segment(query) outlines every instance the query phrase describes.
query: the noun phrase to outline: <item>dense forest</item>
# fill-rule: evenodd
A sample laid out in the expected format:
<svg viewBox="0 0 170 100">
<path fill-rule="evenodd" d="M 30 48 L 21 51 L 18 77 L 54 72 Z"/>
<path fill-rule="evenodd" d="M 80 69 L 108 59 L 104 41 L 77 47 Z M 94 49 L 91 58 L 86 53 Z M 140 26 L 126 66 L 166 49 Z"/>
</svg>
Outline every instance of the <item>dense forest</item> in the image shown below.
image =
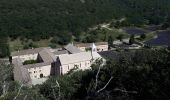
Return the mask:
<svg viewBox="0 0 170 100">
<path fill-rule="evenodd" d="M 170 67 L 169 69 L 170 63 L 170 46 L 169 48 L 158 50 L 143 49 L 143 50 L 120 52 L 119 56 L 116 60 L 108 59 L 107 64 L 101 67 L 101 60 L 97 61 L 94 65 L 91 66 L 92 70 L 81 71 L 71 72 L 63 76 L 57 77 L 53 76 L 42 85 L 38 85 L 31 87 L 27 87 L 17 83 L 13 81 L 12 72 L 12 66 L 8 66 L 1 64 L 0 67 L 0 79 L 1 77 L 0 84 L 0 100 L 59 100 L 169 100 L 170 96 Z"/>
<path fill-rule="evenodd" d="M 102 23 L 111 23 L 111 27 L 119 28 L 123 27 L 132 26 L 142 27 L 148 25 L 159 25 L 165 29 L 170 27 L 170 0 L 109 0 L 0 0 L 0 40 L 4 42 L 0 42 L 0 57 L 5 57 L 10 55 L 9 51 L 13 51 L 23 49 L 33 48 L 38 47 L 42 47 L 34 43 L 40 40 L 50 40 L 45 46 L 49 46 L 53 48 L 57 45 L 61 46 L 62 45 L 66 45 L 72 41 L 81 42 L 90 42 L 107 41 L 108 37 L 107 33 L 113 36 L 117 36 L 115 35 L 120 33 L 109 31 L 111 32 L 103 31 L 90 31 L 89 29 L 93 28 Z M 12 44 L 7 41 L 12 42 L 18 39 L 22 41 L 17 44 Z"/>
<path fill-rule="evenodd" d="M 15 40 L 18 36 L 22 38 L 29 38 L 35 40 L 45 39 L 55 35 L 62 38 L 61 34 L 66 33 L 70 33 L 64 35 L 66 36 L 73 35 L 78 37 L 81 32 L 87 31 L 89 27 L 105 22 L 109 22 L 115 19 L 126 18 L 126 25 L 140 26 L 144 25 L 155 24 L 163 24 L 164 27 L 168 27 L 170 24 L 170 1 L 168 0 L 112 0 L 0 0 L 0 34 L 5 34 Z"/>
</svg>

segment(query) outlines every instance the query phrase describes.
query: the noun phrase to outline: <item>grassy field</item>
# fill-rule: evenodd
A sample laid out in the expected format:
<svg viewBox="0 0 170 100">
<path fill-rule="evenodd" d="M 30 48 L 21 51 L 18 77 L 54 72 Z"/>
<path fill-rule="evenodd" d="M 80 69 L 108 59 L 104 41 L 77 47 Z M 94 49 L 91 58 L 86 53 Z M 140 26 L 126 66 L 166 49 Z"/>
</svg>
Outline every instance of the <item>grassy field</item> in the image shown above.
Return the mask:
<svg viewBox="0 0 170 100">
<path fill-rule="evenodd" d="M 29 45 L 31 43 L 37 47 L 48 47 L 50 43 L 50 39 L 46 39 L 38 41 L 26 40 L 20 40 L 18 37 L 18 39 L 11 41 L 13 40 L 9 39 L 9 43 L 10 51 L 14 51 L 21 50 L 24 48 L 24 45 Z"/>
</svg>

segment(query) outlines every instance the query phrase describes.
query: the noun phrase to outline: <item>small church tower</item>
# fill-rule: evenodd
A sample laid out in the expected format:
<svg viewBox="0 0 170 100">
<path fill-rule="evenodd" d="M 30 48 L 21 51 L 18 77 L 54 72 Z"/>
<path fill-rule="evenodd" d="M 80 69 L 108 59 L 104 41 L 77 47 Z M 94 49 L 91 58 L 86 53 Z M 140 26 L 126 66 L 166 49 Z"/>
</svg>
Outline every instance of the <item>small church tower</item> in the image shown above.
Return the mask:
<svg viewBox="0 0 170 100">
<path fill-rule="evenodd" d="M 91 47 L 92 51 L 93 52 L 97 52 L 97 49 L 95 44 L 93 43 Z"/>
</svg>

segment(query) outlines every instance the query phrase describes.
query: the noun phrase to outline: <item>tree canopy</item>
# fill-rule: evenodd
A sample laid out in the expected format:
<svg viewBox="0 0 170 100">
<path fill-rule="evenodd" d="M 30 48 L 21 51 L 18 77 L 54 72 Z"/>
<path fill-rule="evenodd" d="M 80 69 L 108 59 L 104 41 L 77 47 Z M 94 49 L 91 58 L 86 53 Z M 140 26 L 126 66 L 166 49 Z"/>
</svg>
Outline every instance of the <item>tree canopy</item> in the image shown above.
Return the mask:
<svg viewBox="0 0 170 100">
<path fill-rule="evenodd" d="M 120 25 L 125 22 L 125 26 L 130 25 L 141 26 L 147 24 L 165 24 L 162 26 L 167 28 L 169 24 L 170 14 L 170 4 L 169 0 L 112 0 L 98 0 L 100 1 L 92 0 L 23 0 L 0 0 L 0 34 L 5 34 L 10 37 L 14 39 L 18 37 L 30 38 L 34 40 L 45 39 L 53 36 L 57 34 L 61 34 L 65 31 L 73 33 L 77 37 L 80 32 L 88 30 L 89 27 L 105 22 L 110 22 L 114 19 L 126 18 L 126 21 L 119 21 Z"/>
<path fill-rule="evenodd" d="M 12 74 L 12 66 L 8 66 L 4 64 L 0 64 L 0 76 L 2 80 L 0 80 L 0 99 L 5 100 L 10 100 L 16 98 L 16 100 L 24 100 L 22 99 L 28 100 L 32 99 L 41 100 L 57 100 L 55 99 L 64 100 L 120 100 L 124 99 L 137 100 L 169 100 L 170 92 L 170 67 L 169 69 L 170 63 L 170 51 L 168 46 L 168 48 L 157 50 L 144 49 L 135 51 L 123 51 L 119 52 L 117 59 L 113 60 L 108 60 L 104 66 L 101 66 L 100 60 L 93 64 L 89 70 L 72 72 L 62 76 L 51 76 L 44 84 L 38 85 L 31 87 L 27 87 L 13 81 Z"/>
</svg>

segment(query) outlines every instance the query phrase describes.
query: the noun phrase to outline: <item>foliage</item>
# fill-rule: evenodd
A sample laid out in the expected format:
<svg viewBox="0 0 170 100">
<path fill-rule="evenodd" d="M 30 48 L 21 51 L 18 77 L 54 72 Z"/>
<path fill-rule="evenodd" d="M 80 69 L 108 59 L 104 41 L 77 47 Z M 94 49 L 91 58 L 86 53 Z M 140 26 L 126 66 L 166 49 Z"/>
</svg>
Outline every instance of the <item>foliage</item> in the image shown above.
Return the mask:
<svg viewBox="0 0 170 100">
<path fill-rule="evenodd" d="M 57 47 L 56 44 L 52 43 L 48 45 L 50 46 L 48 47 L 55 48 Z"/>
<path fill-rule="evenodd" d="M 22 88 L 21 87 L 21 83 L 20 85 L 19 83 L 14 81 L 13 78 L 13 67 L 15 66 L 11 65 L 1 64 L 0 67 L 0 80 L 1 78 L 0 83 L 0 99 L 3 100 L 12 100 L 17 96 L 16 100 L 24 100 L 25 97 L 25 100 L 45 100 L 45 98 L 39 93 L 38 92 L 37 88 L 32 87 L 32 88 L 24 86 Z M 20 88 L 22 89 L 21 90 L 18 96 L 17 95 L 19 91 Z"/>
<path fill-rule="evenodd" d="M 10 52 L 8 42 L 8 38 L 3 36 L 0 36 L 0 58 L 9 57 L 10 56 Z"/>
<path fill-rule="evenodd" d="M 141 26 L 147 24 L 163 24 L 163 27 L 169 27 L 170 11 L 170 2 L 167 0 L 149 0 L 151 1 L 145 0 L 102 0 L 98 1 L 94 0 L 55 0 L 23 0 L 1 0 L 0 3 L 1 8 L 0 11 L 0 34 L 5 34 L 15 40 L 18 37 L 32 39 L 35 41 L 42 39 L 47 39 L 54 36 L 61 34 L 65 31 L 73 33 L 74 36 L 79 38 L 79 33 L 83 32 L 88 30 L 88 28 L 98 24 L 106 22 L 110 22 L 114 19 L 119 19 L 124 18 L 127 20 L 115 22 L 113 26 L 119 27 L 126 26 Z M 59 41 L 63 44 L 61 41 L 62 39 Z M 65 45 L 65 39 L 64 42 Z"/>
<path fill-rule="evenodd" d="M 70 41 L 71 43 L 72 37 L 71 33 L 65 32 L 61 34 L 59 34 L 57 35 L 58 39 L 59 40 L 56 40 L 58 44 L 63 45 L 65 45 L 69 43 Z"/>
<path fill-rule="evenodd" d="M 135 35 L 131 35 L 129 41 L 129 42 L 130 45 L 134 44 L 135 40 Z"/>
<path fill-rule="evenodd" d="M 37 60 L 27 60 L 23 62 L 23 65 L 33 64 L 37 63 Z"/>
<path fill-rule="evenodd" d="M 113 48 L 113 40 L 112 36 L 109 36 L 108 41 L 108 47 L 110 50 L 112 46 Z"/>
<path fill-rule="evenodd" d="M 13 90 L 9 90 L 5 96 L 5 100 L 13 100 L 16 96 L 16 100 L 25 100 L 23 99 L 28 100 L 47 100 L 40 94 L 39 94 L 35 88 L 31 88 L 24 86 L 21 87 L 22 86 L 16 83 L 12 83 L 10 84 L 14 87 L 9 86 L 10 89 L 13 88 Z M 19 91 L 20 87 L 21 88 L 20 93 Z M 18 92 L 19 94 L 17 97 Z"/>
<path fill-rule="evenodd" d="M 164 49 L 160 50 L 156 50 L 142 49 L 144 50 L 131 51 L 121 52 L 119 55 L 119 59 L 118 59 L 114 61 L 110 61 L 99 70 L 100 63 L 93 64 L 92 69 L 93 70 L 79 71 L 75 72 L 71 74 L 62 76 L 63 77 L 54 77 L 50 78 L 47 82 L 42 85 L 40 85 L 40 93 L 44 95 L 47 99 L 49 99 L 53 100 L 54 98 L 53 91 L 52 91 L 54 88 L 55 95 L 58 96 L 58 88 L 56 87 L 52 87 L 56 85 L 56 80 L 59 80 L 58 81 L 61 86 L 60 88 L 61 92 L 61 99 L 82 100 L 82 99 L 91 100 L 123 100 L 121 99 L 140 100 L 150 99 L 157 100 L 169 100 L 169 95 L 170 87 L 168 83 L 170 82 L 169 80 L 170 76 L 169 77 L 170 69 L 169 70 L 170 61 L 169 63 L 170 57 L 170 53 Z M 108 80 L 112 77 L 113 77 L 109 83 L 102 91 L 98 92 L 97 91 L 103 88 L 108 82 Z M 96 80 L 96 76 L 98 72 L 99 71 L 98 77 L 97 88 L 95 88 Z"/>
<path fill-rule="evenodd" d="M 121 41 L 122 41 L 122 40 L 124 37 L 123 33 L 122 35 L 121 33 L 118 37 L 117 35 L 117 39 Z"/>
<path fill-rule="evenodd" d="M 81 71 L 77 71 L 71 74 L 64 75 L 59 77 L 53 76 L 48 79 L 44 84 L 31 87 L 27 87 L 23 86 L 16 100 L 22 100 L 25 98 L 29 100 L 55 100 L 56 97 L 60 97 L 61 100 L 108 100 L 138 100 L 169 100 L 170 96 L 170 84 L 169 86 L 170 80 L 170 55 L 169 48 L 164 49 L 154 50 L 148 49 L 144 49 L 133 51 L 121 51 L 117 54 L 118 58 L 113 61 L 112 60 L 106 61 L 106 65 L 102 66 L 100 61 L 99 61 L 92 65 L 90 70 Z M 2 87 L 4 83 L 9 87 L 6 94 L 2 96 L 6 100 L 11 100 L 16 96 L 21 85 L 16 82 L 14 82 L 11 76 L 12 74 L 12 66 L 0 65 L 0 78 L 3 80 L 0 80 L 0 94 L 2 95 L 3 88 Z M 59 84 L 59 88 L 57 85 L 56 80 Z"/>
<path fill-rule="evenodd" d="M 140 37 L 141 39 L 145 39 L 146 38 L 146 34 L 141 34 Z"/>
<path fill-rule="evenodd" d="M 3 86 L 4 84 L 8 84 L 8 82 L 13 81 L 13 66 L 11 65 L 7 65 L 3 63 L 0 63 L 0 80 L 1 78 L 0 83 L 0 97 L 3 93 Z"/>
<path fill-rule="evenodd" d="M 78 81 L 79 78 L 75 78 L 78 77 L 82 77 L 77 75 L 75 76 L 76 75 L 72 75 L 70 76 L 64 76 L 61 78 L 57 77 L 53 77 L 51 78 L 46 82 L 42 85 L 39 86 L 39 90 L 40 88 L 39 92 L 45 97 L 46 97 L 46 99 L 54 100 L 56 95 L 57 98 L 59 94 L 58 90 L 60 89 L 57 87 L 56 86 L 56 79 L 59 82 L 61 91 L 61 97 L 59 98 L 66 100 L 71 99 L 73 95 L 77 90 L 78 87 L 80 87 L 80 83 L 78 82 L 81 80 Z M 79 75 L 81 75 L 80 72 Z"/>
</svg>

